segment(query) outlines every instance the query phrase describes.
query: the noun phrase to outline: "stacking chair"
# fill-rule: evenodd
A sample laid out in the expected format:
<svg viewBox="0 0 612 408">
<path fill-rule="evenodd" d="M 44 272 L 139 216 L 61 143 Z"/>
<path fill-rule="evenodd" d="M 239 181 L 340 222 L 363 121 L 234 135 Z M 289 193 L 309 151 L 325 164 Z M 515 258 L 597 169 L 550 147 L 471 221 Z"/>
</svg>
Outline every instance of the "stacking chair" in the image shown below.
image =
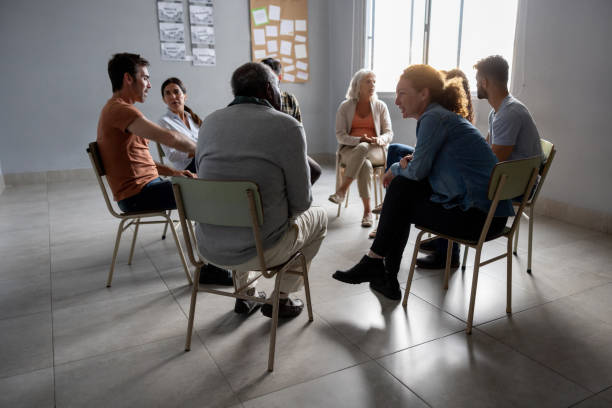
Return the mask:
<svg viewBox="0 0 612 408">
<path fill-rule="evenodd" d="M 547 140 L 541 139 L 541 145 L 544 158 L 539 174 L 540 178 L 531 196 L 526 203 L 526 208 L 529 212 L 528 216 L 525 211 L 521 214 L 529 221 L 528 250 L 528 260 L 527 273 L 531 273 L 532 259 L 532 241 L 533 233 L 534 211 L 534 207 L 539 194 L 555 155 L 556 151 L 553 144 Z M 515 256 L 517 254 L 519 231 L 520 223 L 516 227 L 516 235 L 514 239 L 514 245 L 513 252 Z"/>
<path fill-rule="evenodd" d="M 117 254 L 122 234 L 126 229 L 133 225 L 134 229 L 129 258 L 128 265 L 131 265 L 137 236 L 140 224 L 163 224 L 170 225 L 176 245 L 178 253 L 185 271 L 189 284 L 193 283 L 187 265 L 178 237 L 176 230 L 170 216 L 170 211 L 156 211 L 130 212 L 118 213 L 111 204 L 106 187 L 102 178 L 106 175 L 105 169 L 99 152 L 97 142 L 92 142 L 87 149 L 88 154 L 108 210 L 112 216 L 121 220 L 118 229 L 110 268 L 107 281 L 107 287 L 111 286 Z M 162 218 L 162 220 L 148 221 L 141 220 L 151 218 Z"/>
<path fill-rule="evenodd" d="M 197 295 L 199 290 L 213 294 L 272 304 L 273 308 L 269 348 L 268 371 L 273 371 L 278 317 L 280 284 L 283 274 L 297 274 L 303 277 L 309 321 L 313 321 L 306 257 L 299 251 L 293 254 L 283 265 L 270 266 L 266 264 L 260 230 L 263 223 L 263 213 L 261 197 L 257 185 L 249 181 L 218 181 L 198 179 L 172 178 L 174 192 L 189 259 L 196 268 L 190 306 L 185 350 L 190 351 Z M 237 287 L 235 280 L 233 292 L 199 287 L 199 274 L 204 262 L 197 249 L 197 241 L 193 230 L 192 223 L 188 221 L 227 227 L 248 227 L 252 228 L 260 266 L 257 275 L 242 287 Z M 262 276 L 266 278 L 275 278 L 275 285 L 271 300 L 267 300 L 247 294 L 248 286 Z M 297 266 L 302 272 L 289 269 Z"/>
<path fill-rule="evenodd" d="M 372 184 L 374 195 L 374 208 L 383 202 L 383 191 L 382 180 L 385 172 L 386 160 L 386 150 L 382 147 L 380 148 L 383 149 L 384 164 L 375 166 L 373 164 Z M 346 166 L 340 162 L 339 150 L 336 154 L 336 165 L 337 171 L 336 178 L 341 181 L 343 179 L 345 168 Z M 346 194 L 344 206 L 348 207 L 350 189 L 349 187 Z M 337 218 L 341 215 L 342 202 L 338 204 Z M 376 214 L 376 219 L 378 219 L 380 215 Z"/>
<path fill-rule="evenodd" d="M 541 157 L 531 157 L 533 158 L 498 163 L 493 169 L 488 188 L 488 199 L 492 201 L 490 209 L 478 240 L 474 241 L 446 235 L 431 229 L 416 225 L 415 227 L 420 230 L 417 236 L 411 265 L 403 299 L 403 306 L 406 307 L 414 272 L 418 251 L 422 242 L 426 242 L 439 237 L 448 240 L 447 258 L 444 279 L 444 289 L 448 288 L 453 241 L 465 245 L 476 249 L 469 309 L 466 331 L 470 335 L 472 328 L 473 318 L 478 278 L 479 268 L 492 262 L 506 258 L 507 268 L 507 301 L 506 312 L 511 313 L 512 247 L 512 241 L 523 211 L 536 180 L 541 161 Z M 489 234 L 489 229 L 496 210 L 500 201 L 512 199 L 519 196 L 523 197 L 510 228 L 504 227 L 503 231 L 497 234 Z M 507 249 L 506 253 L 481 262 L 481 252 L 484 243 L 504 236 L 507 240 Z M 423 233 L 431 233 L 434 237 L 422 241 Z"/>
</svg>

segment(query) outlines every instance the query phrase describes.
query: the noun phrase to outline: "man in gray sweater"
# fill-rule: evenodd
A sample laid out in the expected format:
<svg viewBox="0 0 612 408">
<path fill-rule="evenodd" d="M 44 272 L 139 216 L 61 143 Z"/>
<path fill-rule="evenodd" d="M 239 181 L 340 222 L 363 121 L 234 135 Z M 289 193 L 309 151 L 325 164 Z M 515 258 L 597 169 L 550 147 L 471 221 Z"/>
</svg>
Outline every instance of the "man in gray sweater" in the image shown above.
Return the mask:
<svg viewBox="0 0 612 408">
<path fill-rule="evenodd" d="M 297 120 L 280 112 L 280 94 L 277 78 L 269 67 L 259 63 L 247 63 L 238 68 L 232 75 L 231 84 L 235 98 L 227 107 L 214 112 L 203 121 L 199 135 L 196 153 L 196 161 L 199 178 L 223 180 L 249 180 L 257 183 L 262 197 L 264 221 L 261 231 L 266 261 L 270 265 L 278 265 L 289 259 L 296 251 L 301 250 L 309 264 L 318 251 L 327 231 L 327 216 L 325 211 L 318 207 L 311 207 L 312 197 L 304 129 Z M 222 227 L 199 223 L 196 228 L 200 252 L 208 260 L 217 265 L 239 271 L 234 275 L 238 288 L 246 284 L 251 270 L 260 267 L 251 228 Z M 287 296 L 303 287 L 301 277 L 291 274 L 285 274 L 281 283 L 280 317 L 295 317 L 303 310 L 303 301 Z M 239 313 L 249 313 L 259 304 L 237 299 L 235 311 Z M 272 309 L 271 304 L 266 304 L 261 308 L 264 315 L 271 317 Z M 254 295 L 254 285 L 248 290 Z"/>
</svg>

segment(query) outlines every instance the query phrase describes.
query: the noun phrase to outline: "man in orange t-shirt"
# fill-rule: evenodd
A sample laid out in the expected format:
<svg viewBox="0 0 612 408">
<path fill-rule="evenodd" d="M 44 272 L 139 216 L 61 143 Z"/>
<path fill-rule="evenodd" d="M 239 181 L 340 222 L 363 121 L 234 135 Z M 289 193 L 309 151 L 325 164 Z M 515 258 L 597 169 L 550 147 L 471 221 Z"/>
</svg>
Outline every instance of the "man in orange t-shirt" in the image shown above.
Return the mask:
<svg viewBox="0 0 612 408">
<path fill-rule="evenodd" d="M 143 103 L 151 87 L 148 70 L 149 62 L 137 54 L 120 53 L 113 55 L 108 64 L 108 72 L 112 86 L 113 94 L 101 111 L 97 133 L 97 143 L 110 187 L 120 209 L 125 212 L 165 210 L 176 209 L 171 181 L 163 180 L 158 176 L 181 176 L 195 178 L 194 174 L 187 170 L 177 170 L 155 162 L 150 154 L 148 144 L 152 140 L 194 156 L 196 145 L 191 139 L 178 132 L 165 129 L 150 121 L 134 106 L 135 102 Z M 233 285 L 231 275 L 228 271 L 211 266 L 202 276 L 201 283 L 212 283 Z"/>
</svg>

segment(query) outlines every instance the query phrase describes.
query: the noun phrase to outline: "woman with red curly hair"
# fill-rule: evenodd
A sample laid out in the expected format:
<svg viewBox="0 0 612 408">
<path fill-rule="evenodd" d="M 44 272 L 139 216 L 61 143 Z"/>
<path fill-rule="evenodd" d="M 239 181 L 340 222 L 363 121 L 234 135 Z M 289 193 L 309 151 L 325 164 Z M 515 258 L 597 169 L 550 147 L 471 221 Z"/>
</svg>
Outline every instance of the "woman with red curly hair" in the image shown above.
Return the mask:
<svg viewBox="0 0 612 408">
<path fill-rule="evenodd" d="M 401 292 L 397 278 L 403 253 L 408 240 L 411 224 L 418 224 L 447 234 L 469 239 L 477 239 L 483 226 L 491 203 L 487 196 L 489 178 L 497 159 L 477 129 L 465 118 L 468 104 L 467 96 L 458 78 L 445 81 L 441 73 L 428 65 L 413 65 L 405 69 L 397 85 L 395 103 L 401 111 L 404 118 L 417 118 L 417 142 L 411 159 L 392 164 L 382 180 L 388 188 L 383 207 L 376 237 L 368 253 L 352 268 L 334 273 L 334 279 L 353 284 L 370 281 L 370 287 L 392 300 L 400 300 Z M 491 234 L 504 229 L 508 216 L 514 215 L 510 200 L 500 202 L 490 229 Z"/>
</svg>

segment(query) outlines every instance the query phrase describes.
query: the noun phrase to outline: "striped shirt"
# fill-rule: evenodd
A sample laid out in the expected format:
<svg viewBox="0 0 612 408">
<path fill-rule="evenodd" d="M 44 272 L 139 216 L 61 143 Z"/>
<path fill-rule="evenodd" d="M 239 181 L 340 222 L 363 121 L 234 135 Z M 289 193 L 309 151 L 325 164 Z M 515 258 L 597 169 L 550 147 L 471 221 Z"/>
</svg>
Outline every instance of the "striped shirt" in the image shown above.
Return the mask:
<svg viewBox="0 0 612 408">
<path fill-rule="evenodd" d="M 297 100 L 294 95 L 293 95 L 284 91 L 281 94 L 281 111 L 293 117 L 301 123 L 301 114 L 299 105 Z"/>
</svg>

